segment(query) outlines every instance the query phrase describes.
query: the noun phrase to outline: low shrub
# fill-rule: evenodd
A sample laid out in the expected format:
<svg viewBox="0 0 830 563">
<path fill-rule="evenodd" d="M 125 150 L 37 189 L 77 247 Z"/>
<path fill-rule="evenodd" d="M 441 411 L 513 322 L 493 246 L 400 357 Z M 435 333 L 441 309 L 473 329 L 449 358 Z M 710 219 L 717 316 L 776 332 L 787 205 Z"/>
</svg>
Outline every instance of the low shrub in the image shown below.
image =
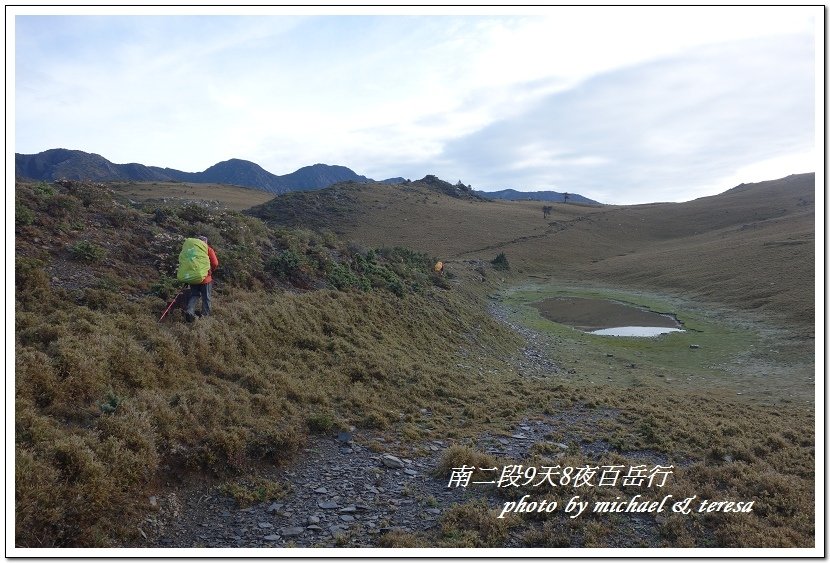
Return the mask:
<svg viewBox="0 0 830 563">
<path fill-rule="evenodd" d="M 259 503 L 267 502 L 283 498 L 290 490 L 290 484 L 278 482 L 266 478 L 257 476 L 252 478 L 243 479 L 235 482 L 230 482 L 220 487 L 220 491 L 234 499 L 239 507 L 247 507 Z"/>
<path fill-rule="evenodd" d="M 212 219 L 212 212 L 205 206 L 193 203 L 182 206 L 177 212 L 177 215 L 183 220 L 188 223 L 210 223 Z"/>
<path fill-rule="evenodd" d="M 306 419 L 307 425 L 312 432 L 325 433 L 331 432 L 335 425 L 335 421 L 332 415 L 328 413 L 316 413 L 309 415 Z"/>
<path fill-rule="evenodd" d="M 305 264 L 304 258 L 294 250 L 288 249 L 281 251 L 267 261 L 265 267 L 266 270 L 283 279 L 287 279 L 296 274 L 301 266 Z"/>
<path fill-rule="evenodd" d="M 506 517 L 502 519 L 498 518 L 497 511 L 489 508 L 484 500 L 453 505 L 442 517 L 440 527 L 443 543 L 448 546 L 477 548 L 486 547 L 503 547 L 509 532 L 509 523 L 514 519 Z"/>
<path fill-rule="evenodd" d="M 157 296 L 165 300 L 169 300 L 179 292 L 183 285 L 176 277 L 163 274 L 150 286 L 150 294 Z"/>
<path fill-rule="evenodd" d="M 505 271 L 511 269 L 507 258 L 504 252 L 500 252 L 491 262 L 495 270 Z"/>
<path fill-rule="evenodd" d="M 55 188 L 47 183 L 42 181 L 35 185 L 33 189 L 33 193 L 37 196 L 43 198 L 47 198 L 55 195 Z"/>
<path fill-rule="evenodd" d="M 35 218 L 35 213 L 30 208 L 20 201 L 15 201 L 15 226 L 22 226 L 33 225 Z"/>
<path fill-rule="evenodd" d="M 100 262 L 106 257 L 107 253 L 106 249 L 98 245 L 87 240 L 81 240 L 69 247 L 70 252 L 75 259 L 88 262 Z"/>
<path fill-rule="evenodd" d="M 77 212 L 81 206 L 79 201 L 77 198 L 67 195 L 61 194 L 57 194 L 51 197 L 50 197 L 46 205 L 46 212 L 51 216 L 57 218 L 65 218 L 77 213 Z"/>
</svg>

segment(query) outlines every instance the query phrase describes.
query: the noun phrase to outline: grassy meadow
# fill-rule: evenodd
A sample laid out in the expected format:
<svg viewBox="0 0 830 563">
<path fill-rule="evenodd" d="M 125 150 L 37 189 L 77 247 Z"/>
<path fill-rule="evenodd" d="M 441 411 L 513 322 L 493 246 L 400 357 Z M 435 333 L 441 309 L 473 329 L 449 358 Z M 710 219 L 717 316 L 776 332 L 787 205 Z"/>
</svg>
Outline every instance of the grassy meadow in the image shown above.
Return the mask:
<svg viewBox="0 0 830 563">
<path fill-rule="evenodd" d="M 434 531 L 383 535 L 382 547 L 500 547 L 509 535 L 528 547 L 615 547 L 637 541 L 652 547 L 813 547 L 815 533 L 814 276 L 814 215 L 812 178 L 792 177 L 781 182 L 752 185 L 690 203 L 623 207 L 555 205 L 552 217 L 543 218 L 540 202 L 486 202 L 414 182 L 400 186 L 343 184 L 321 191 L 271 197 L 238 187 L 204 191 L 191 187 L 18 182 L 15 190 L 15 544 L 19 547 L 120 546 L 132 539 L 152 493 L 196 480 L 245 479 L 261 464 L 286 465 L 311 440 L 350 426 L 405 438 L 415 455 L 428 440 L 439 438 L 454 444 L 444 452 L 443 469 L 489 461 L 476 444 L 481 433 L 506 434 L 522 419 L 564 421 L 548 439 L 570 445 L 557 464 L 596 464 L 583 445 L 600 442 L 610 445 L 599 462 L 636 464 L 644 457 L 674 463 L 678 469 L 666 495 L 757 501 L 752 514 L 696 514 L 651 521 L 646 534 L 637 522 L 608 514 L 575 520 L 521 516 L 500 520 L 479 500 L 452 507 Z M 560 295 L 610 298 L 676 314 L 690 331 L 642 341 L 591 336 L 542 318 L 533 303 Z M 219 255 L 214 316 L 189 325 L 176 308 L 161 324 L 157 319 L 178 290 L 174 270 L 182 239 L 205 233 Z M 512 323 L 532 329 L 559 370 L 554 374 L 524 373 L 519 364 L 525 340 L 489 312 L 495 306 Z M 540 442 L 528 459 L 510 461 L 539 464 L 552 453 Z M 431 271 L 435 259 L 446 261 L 445 277 Z M 509 261 L 509 270 L 490 262 L 501 251 Z M 610 487 L 596 495 L 629 494 Z"/>
</svg>

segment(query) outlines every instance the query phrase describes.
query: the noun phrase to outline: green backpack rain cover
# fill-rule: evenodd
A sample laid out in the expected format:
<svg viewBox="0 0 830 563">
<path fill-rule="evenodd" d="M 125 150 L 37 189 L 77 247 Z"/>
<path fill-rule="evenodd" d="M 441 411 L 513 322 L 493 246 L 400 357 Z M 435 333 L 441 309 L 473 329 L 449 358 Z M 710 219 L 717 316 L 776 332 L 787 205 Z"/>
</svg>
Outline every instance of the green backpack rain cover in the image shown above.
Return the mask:
<svg viewBox="0 0 830 563">
<path fill-rule="evenodd" d="M 210 267 L 207 244 L 203 241 L 195 238 L 189 238 L 184 241 L 182 249 L 179 256 L 179 265 L 177 275 L 178 281 L 190 284 L 200 284 L 208 274 Z"/>
</svg>

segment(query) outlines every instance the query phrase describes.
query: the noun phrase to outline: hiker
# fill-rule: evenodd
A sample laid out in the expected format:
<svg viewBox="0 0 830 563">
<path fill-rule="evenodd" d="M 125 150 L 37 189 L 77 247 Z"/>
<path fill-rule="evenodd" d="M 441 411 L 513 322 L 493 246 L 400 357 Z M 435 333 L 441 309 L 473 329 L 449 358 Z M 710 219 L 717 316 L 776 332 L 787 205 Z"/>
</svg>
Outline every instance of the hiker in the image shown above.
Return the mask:
<svg viewBox="0 0 830 563">
<path fill-rule="evenodd" d="M 207 243 L 207 237 L 201 236 L 196 238 L 203 243 L 206 250 L 209 266 L 206 274 L 200 283 L 190 283 L 190 292 L 185 312 L 185 317 L 187 322 L 191 322 L 195 320 L 196 316 L 195 308 L 200 296 L 202 300 L 201 309 L 199 314 L 200 318 L 210 316 L 211 304 L 212 274 L 219 265 L 217 257 L 213 249 Z M 202 245 L 197 245 L 200 249 Z"/>
<path fill-rule="evenodd" d="M 444 272 L 444 264 L 442 261 L 438 261 L 435 265 L 434 268 L 434 272 L 438 274 L 443 276 Z"/>
</svg>

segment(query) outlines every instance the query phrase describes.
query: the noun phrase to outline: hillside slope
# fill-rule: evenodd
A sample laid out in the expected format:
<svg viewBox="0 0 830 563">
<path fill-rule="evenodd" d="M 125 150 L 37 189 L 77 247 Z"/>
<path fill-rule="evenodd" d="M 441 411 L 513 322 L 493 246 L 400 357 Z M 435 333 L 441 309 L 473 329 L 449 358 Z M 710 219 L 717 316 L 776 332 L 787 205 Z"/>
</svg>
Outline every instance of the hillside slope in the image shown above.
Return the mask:
<svg viewBox="0 0 830 563">
<path fill-rule="evenodd" d="M 467 405 L 479 403 L 481 394 L 506 397 L 511 385 L 505 378 L 480 378 L 478 372 L 455 373 L 456 357 L 470 345 L 472 331 L 480 332 L 476 344 L 507 355 L 518 340 L 433 271 L 433 258 L 402 248 L 376 250 L 355 247 L 308 230 L 268 228 L 259 221 L 232 211 L 192 204 L 134 206 L 121 203 L 106 184 L 65 181 L 58 183 L 17 183 L 15 223 L 15 544 L 23 547 L 99 546 L 137 534 L 134 520 L 150 509 L 146 500 L 161 484 L 190 476 L 233 475 L 260 463 L 275 464 L 290 460 L 313 433 L 343 428 L 382 429 L 429 406 L 440 425 L 459 418 Z M 212 316 L 187 325 L 178 306 L 160 323 L 160 315 L 181 287 L 174 275 L 183 238 L 206 234 L 219 255 Z"/>
<path fill-rule="evenodd" d="M 719 195 L 678 204 L 658 204 L 617 208 L 570 223 L 563 229 L 533 244 L 520 241 L 503 246 L 502 250 L 534 270 L 572 279 L 595 279 L 636 287 L 668 289 L 708 301 L 725 303 L 742 308 L 769 312 L 811 333 L 814 324 L 815 236 L 814 174 L 805 174 L 774 181 L 742 186 Z"/>
<path fill-rule="evenodd" d="M 109 185 L 87 182 L 18 182 L 15 187 L 15 545 L 19 547 L 204 547 L 351 546 L 388 547 L 807 547 L 814 545 L 815 449 L 813 405 L 776 397 L 762 403 L 724 386 L 698 386 L 714 356 L 705 344 L 695 363 L 664 364 L 639 351 L 571 331 L 547 335 L 517 324 L 492 297 L 511 275 L 482 260 L 455 259 L 443 276 L 432 271 L 436 254 L 394 246 L 401 240 L 485 259 L 506 248 L 514 265 L 512 283 L 536 271 L 615 277 L 602 263 L 699 247 L 702 256 L 752 230 L 715 215 L 705 233 L 648 218 L 662 209 L 555 206 L 554 216 L 545 220 L 538 204 L 483 201 L 461 189 L 428 178 L 400 186 L 345 184 L 320 192 L 280 196 L 257 209 L 268 222 L 205 202 L 128 202 Z M 500 520 L 492 509 L 526 494 L 558 500 L 573 491 L 556 486 L 474 487 L 447 496 L 449 473 L 459 466 L 641 467 L 643 463 L 674 466 L 674 476 L 658 494 L 758 501 L 752 514 L 695 514 L 658 519 L 638 514 L 588 516 L 518 514 Z M 173 276 L 183 237 L 206 234 L 219 255 L 212 316 L 186 324 L 178 307 L 160 323 L 159 317 L 180 287 Z M 772 249 L 806 246 L 794 237 L 791 220 L 806 221 L 776 185 L 769 185 L 770 208 L 742 207 L 746 195 L 739 189 L 729 210 L 743 221 L 759 212 L 757 230 L 771 228 Z M 659 492 L 620 485 L 590 489 L 592 501 Z M 323 444 L 334 453 L 307 471 L 295 461 Z M 326 224 L 360 235 L 363 245 L 304 227 Z M 676 217 L 706 218 L 711 203 L 673 208 Z M 621 256 L 613 238 L 642 243 L 641 255 Z M 403 457 L 407 473 L 380 460 L 388 454 Z M 193 535 L 179 536 L 169 519 L 184 520 Z M 670 341 L 662 342 L 669 357 L 681 355 Z M 711 271 L 692 270 L 702 284 Z M 357 451 L 367 463 L 353 471 Z M 411 483 L 434 484 L 427 494 Z M 617 272 L 629 272 L 630 264 L 622 260 Z"/>
<path fill-rule="evenodd" d="M 492 259 L 498 252 L 505 252 L 516 272 L 576 280 L 595 279 L 637 287 L 661 288 L 743 308 L 766 310 L 809 330 L 814 320 L 814 298 L 815 174 L 803 174 L 767 182 L 739 186 L 721 194 L 683 203 L 593 207 L 554 203 L 551 217 L 543 217 L 542 202 L 478 201 L 449 197 L 417 182 L 404 185 L 340 185 L 311 195 L 291 194 L 254 209 L 255 216 L 280 224 L 307 225 L 330 229 L 344 237 L 375 246 L 402 244 L 449 259 Z"/>
<path fill-rule="evenodd" d="M 392 185 L 381 183 L 343 183 L 312 193 L 294 193 L 282 195 L 265 204 L 251 208 L 250 214 L 276 225 L 301 226 L 330 230 L 345 238 L 374 246 L 402 245 L 445 258 L 457 257 L 484 247 L 505 243 L 519 238 L 544 236 L 551 228 L 543 218 L 542 202 L 489 201 L 476 192 L 468 193 L 428 175 L 422 180 Z M 597 212 L 601 207 L 555 206 L 554 216 L 574 217 Z"/>
<path fill-rule="evenodd" d="M 513 201 L 523 201 L 527 200 L 534 201 L 544 201 L 564 203 L 577 203 L 599 205 L 600 203 L 596 201 L 577 194 L 572 194 L 553 191 L 519 191 L 512 189 L 506 189 L 495 191 L 483 191 L 477 192 L 489 199 L 501 199 Z"/>
</svg>

